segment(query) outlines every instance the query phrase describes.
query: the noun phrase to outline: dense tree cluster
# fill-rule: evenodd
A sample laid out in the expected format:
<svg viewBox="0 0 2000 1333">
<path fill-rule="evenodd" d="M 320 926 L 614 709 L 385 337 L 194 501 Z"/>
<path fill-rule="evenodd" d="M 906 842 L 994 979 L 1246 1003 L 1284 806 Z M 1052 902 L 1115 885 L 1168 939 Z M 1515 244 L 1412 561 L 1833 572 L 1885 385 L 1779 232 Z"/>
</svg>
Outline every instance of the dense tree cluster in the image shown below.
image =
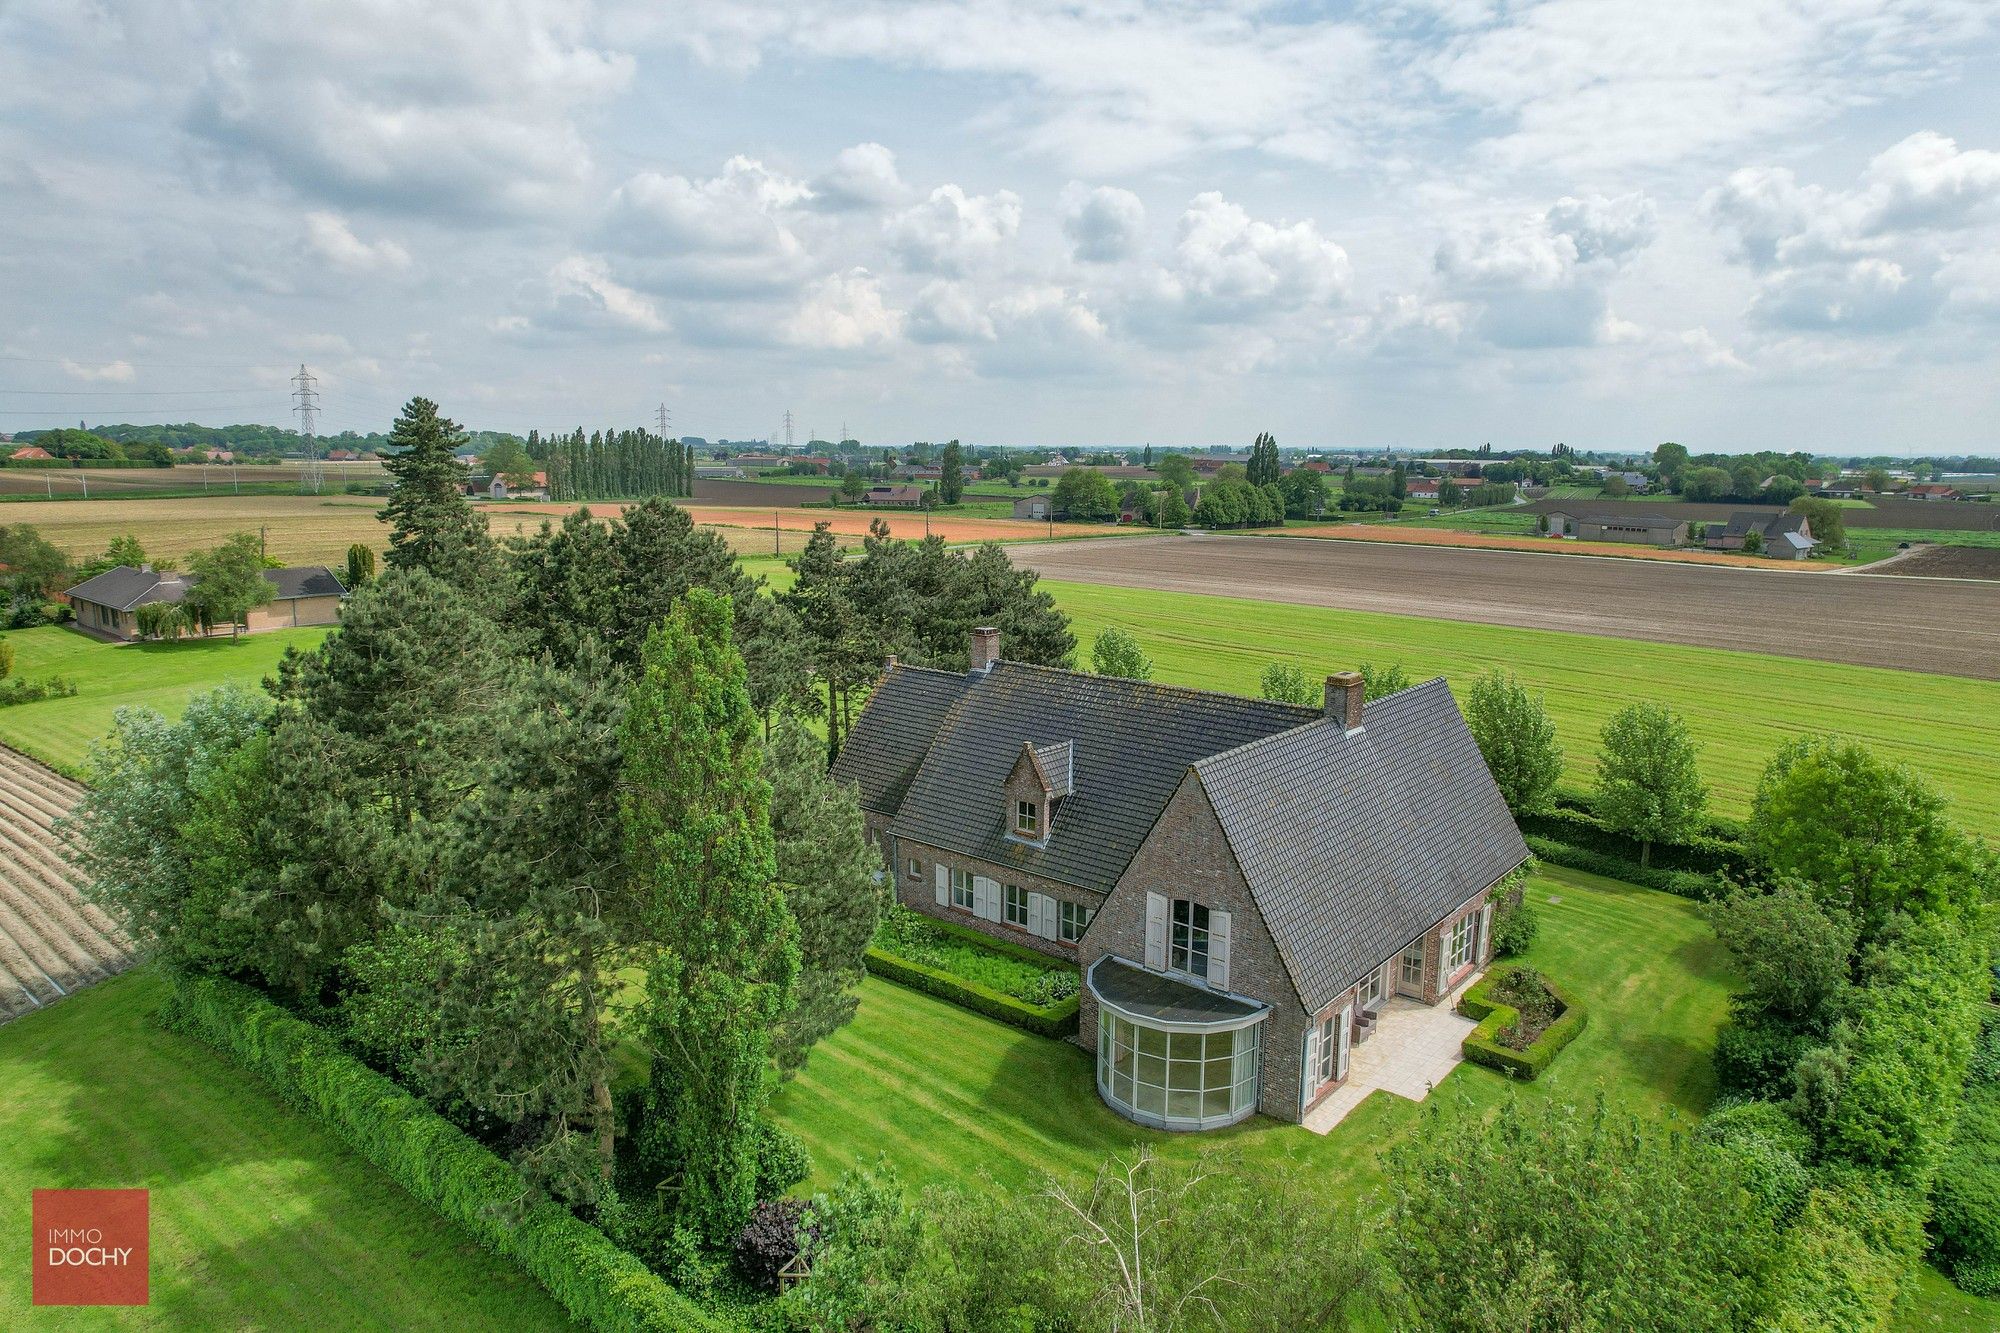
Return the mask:
<svg viewBox="0 0 2000 1333">
<path fill-rule="evenodd" d="M 540 453 L 545 464 L 550 499 L 560 501 L 631 499 L 658 496 L 688 496 L 693 494 L 694 458 L 692 447 L 641 429 L 583 432 L 580 427 L 566 437 L 530 438 L 528 453 Z"/>
</svg>

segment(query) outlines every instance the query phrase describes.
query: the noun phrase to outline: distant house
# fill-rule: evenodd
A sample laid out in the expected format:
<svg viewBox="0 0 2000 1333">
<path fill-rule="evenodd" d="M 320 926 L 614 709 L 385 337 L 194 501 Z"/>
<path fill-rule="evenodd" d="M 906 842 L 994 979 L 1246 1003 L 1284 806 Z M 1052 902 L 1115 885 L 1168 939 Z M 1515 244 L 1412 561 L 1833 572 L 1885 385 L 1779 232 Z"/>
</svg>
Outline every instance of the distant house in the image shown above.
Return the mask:
<svg viewBox="0 0 2000 1333">
<path fill-rule="evenodd" d="M 236 460 L 233 451 L 228 449 L 211 447 L 203 450 L 203 456 L 206 461 L 214 463 L 232 463 Z"/>
<path fill-rule="evenodd" d="M 325 459 L 330 462 L 345 462 L 358 461 L 360 455 L 354 451 L 346 449 L 335 449 L 327 452 Z"/>
<path fill-rule="evenodd" d="M 1711 524 L 1705 531 L 1704 544 L 1708 549 L 1738 551 L 1743 549 L 1747 535 L 1753 531 L 1758 532 L 1761 553 L 1773 558 L 1798 560 L 1807 558 L 1816 544 L 1806 515 L 1786 512 L 1740 511 L 1732 514 L 1726 524 Z"/>
<path fill-rule="evenodd" d="M 1816 482 L 1808 481 L 1805 486 L 1814 493 L 1825 498 L 1856 498 L 1861 494 L 1862 486 L 1858 479 L 1850 478 L 1836 478 Z"/>
<path fill-rule="evenodd" d="M 12 451 L 9 455 L 9 461 L 32 461 L 51 460 L 53 455 L 38 446 L 26 446 Z"/>
<path fill-rule="evenodd" d="M 546 500 L 548 496 L 547 473 L 538 471 L 531 475 L 531 484 L 527 488 L 510 487 L 503 476 L 494 476 L 488 481 L 485 489 L 490 499 L 497 500 L 520 499 Z"/>
<path fill-rule="evenodd" d="M 1323 475 L 1330 474 L 1335 470 L 1333 464 L 1323 459 L 1309 459 L 1298 465 L 1300 469 L 1318 473 Z"/>
<path fill-rule="evenodd" d="M 1408 499 L 1435 502 L 1440 496 L 1443 478 L 1410 477 L 1406 481 L 1405 493 Z"/>
<path fill-rule="evenodd" d="M 913 485 L 876 485 L 870 487 L 863 498 L 865 503 L 873 506 L 914 508 L 922 505 L 927 488 Z"/>
<path fill-rule="evenodd" d="M 1963 495 L 1957 488 L 1941 483 L 1917 483 L 1908 487 L 1905 493 L 1909 498 L 1921 500 L 1947 501 L 1964 499 Z"/>
<path fill-rule="evenodd" d="M 180 603 L 194 583 L 188 574 L 158 572 L 148 565 L 139 567 L 119 566 L 87 579 L 66 592 L 78 627 L 97 635 L 128 641 L 139 637 L 136 612 L 140 606 L 155 603 Z M 250 611 L 245 626 L 251 632 L 280 628 L 332 624 L 338 619 L 340 602 L 348 593 L 336 575 L 326 566 L 303 566 L 264 570 L 264 577 L 275 585 L 275 599 Z"/>
<path fill-rule="evenodd" d="M 1652 484 L 1650 479 L 1643 473 L 1630 471 L 1624 471 L 1611 474 L 1620 477 L 1625 483 L 1631 493 L 1642 494 L 1648 491 Z"/>
<path fill-rule="evenodd" d="M 1672 518 L 1655 511 L 1625 510 L 1554 510 L 1547 513 L 1550 534 L 1587 540 L 1670 546 L 1682 545 L 1688 540 L 1689 526 L 1688 520 Z"/>
<path fill-rule="evenodd" d="M 1021 497 L 1012 502 L 1012 516 L 1017 519 L 1048 520 L 1054 512 L 1054 502 L 1050 495 L 1045 493 Z"/>
<path fill-rule="evenodd" d="M 942 478 L 942 468 L 934 465 L 902 464 L 891 469 L 891 475 L 900 480 L 938 480 Z"/>
<path fill-rule="evenodd" d="M 695 476 L 697 480 L 741 479 L 746 476 L 744 469 L 734 464 L 697 464 L 695 468 Z"/>
<path fill-rule="evenodd" d="M 1217 474 L 1226 466 L 1245 463 L 1247 459 L 1231 456 L 1198 456 L 1190 459 L 1191 468 L 1198 476 L 1211 477 Z"/>
</svg>

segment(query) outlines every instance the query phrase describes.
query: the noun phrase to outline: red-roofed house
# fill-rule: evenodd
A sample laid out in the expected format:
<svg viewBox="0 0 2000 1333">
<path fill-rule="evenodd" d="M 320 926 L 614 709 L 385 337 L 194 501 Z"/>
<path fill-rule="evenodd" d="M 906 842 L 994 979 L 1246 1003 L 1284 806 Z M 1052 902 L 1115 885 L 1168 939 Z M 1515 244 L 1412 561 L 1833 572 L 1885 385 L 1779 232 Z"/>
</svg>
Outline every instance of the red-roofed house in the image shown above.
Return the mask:
<svg viewBox="0 0 2000 1333">
<path fill-rule="evenodd" d="M 1962 493 L 1954 487 L 1940 483 L 1918 483 L 1908 487 L 1905 493 L 1909 498 L 1924 500 L 1958 500 L 1963 498 Z"/>
<path fill-rule="evenodd" d="M 48 460 L 53 457 L 49 452 L 37 446 L 27 446 L 14 450 L 9 456 L 9 461 L 31 461 Z"/>
</svg>

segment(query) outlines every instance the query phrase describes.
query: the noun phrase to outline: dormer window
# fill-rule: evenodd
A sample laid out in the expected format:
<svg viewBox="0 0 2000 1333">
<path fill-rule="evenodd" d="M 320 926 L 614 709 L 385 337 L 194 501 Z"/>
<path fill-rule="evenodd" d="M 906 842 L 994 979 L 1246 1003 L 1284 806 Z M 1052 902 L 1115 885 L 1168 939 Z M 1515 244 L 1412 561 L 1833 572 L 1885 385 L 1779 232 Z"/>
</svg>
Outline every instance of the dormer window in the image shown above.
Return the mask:
<svg viewBox="0 0 2000 1333">
<path fill-rule="evenodd" d="M 1040 803 L 1028 800 L 1020 800 L 1016 802 L 1015 823 L 1015 832 L 1020 836 L 1032 839 L 1039 839 L 1041 831 L 1041 808 Z"/>
</svg>

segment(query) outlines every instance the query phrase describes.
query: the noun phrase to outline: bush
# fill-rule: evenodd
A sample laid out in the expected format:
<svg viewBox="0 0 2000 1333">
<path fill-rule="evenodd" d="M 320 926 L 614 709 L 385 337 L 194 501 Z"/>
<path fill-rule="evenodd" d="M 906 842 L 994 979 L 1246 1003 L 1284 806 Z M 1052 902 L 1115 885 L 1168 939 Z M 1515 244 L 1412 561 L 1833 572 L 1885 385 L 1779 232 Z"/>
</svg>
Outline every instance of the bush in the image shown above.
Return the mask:
<svg viewBox="0 0 2000 1333">
<path fill-rule="evenodd" d="M 71 697 L 77 694 L 77 687 L 72 681 L 60 676 L 52 676 L 38 681 L 29 681 L 22 679 L 10 679 L 0 683 L 0 706 L 7 706 L 56 698 Z"/>
<path fill-rule="evenodd" d="M 767 1120 L 760 1120 L 753 1131 L 752 1149 L 756 1162 L 755 1194 L 759 1201 L 780 1197 L 807 1178 L 811 1171 L 810 1154 L 803 1140 L 788 1130 Z"/>
<path fill-rule="evenodd" d="M 1880 1329 L 1886 1327 L 1903 1278 L 1922 1248 L 1921 1201 L 1882 1178 L 1863 1173 L 1833 1173 L 1824 1176 L 1822 1186 L 1810 1190 L 1796 1222 L 1785 1232 L 1772 1267 L 1776 1278 L 1770 1293 L 1774 1316 L 1766 1326 L 1784 1333 Z"/>
<path fill-rule="evenodd" d="M 1736 1158 L 1742 1184 L 1774 1222 L 1783 1225 L 1797 1212 L 1811 1184 L 1811 1173 L 1806 1164 L 1812 1154 L 1812 1139 L 1784 1107 L 1768 1100 L 1741 1103 L 1709 1114 L 1697 1132 L 1697 1139 L 1722 1146 Z"/>
<path fill-rule="evenodd" d="M 805 1201 L 792 1199 L 773 1199 L 758 1203 L 734 1242 L 733 1254 L 738 1270 L 754 1286 L 767 1291 L 779 1291 L 781 1271 L 795 1259 L 802 1250 L 810 1248 L 811 1234 L 803 1224 L 807 1208 Z"/>
<path fill-rule="evenodd" d="M 1516 900 L 1502 902 L 1496 910 L 1493 928 L 1493 939 L 1496 956 L 1503 958 L 1519 956 L 1530 947 L 1538 931 L 1538 919 L 1526 897 L 1522 895 Z"/>
<path fill-rule="evenodd" d="M 876 947 L 897 958 L 941 971 L 1016 999 L 1032 1007 L 1046 1007 L 1077 995 L 1081 983 L 1076 967 L 1038 953 L 896 905 L 885 915 L 875 938 Z"/>
<path fill-rule="evenodd" d="M 1786 1100 L 1794 1094 L 1794 1074 L 1801 1059 L 1814 1048 L 1816 1040 L 1779 1017 L 1762 1011 L 1739 1009 L 1719 1032 L 1713 1059 L 1722 1092 L 1755 1099 Z"/>
<path fill-rule="evenodd" d="M 1047 1006 L 1037 1006 L 944 971 L 898 957 L 872 946 L 863 959 L 869 972 L 1035 1034 L 1063 1041 L 1076 1035 L 1079 1000 L 1076 994 Z"/>
<path fill-rule="evenodd" d="M 1458 1006 L 1461 1013 L 1480 1022 L 1461 1044 L 1465 1059 L 1528 1081 L 1538 1077 L 1561 1050 L 1584 1029 L 1588 1012 L 1539 974 L 1534 974 L 1536 982 L 1560 1007 L 1560 1011 L 1524 1049 L 1514 1049 L 1500 1040 L 1500 1035 L 1521 1022 L 1522 1012 L 1503 998 L 1509 993 L 1520 994 L 1511 976 L 1521 969 L 1505 964 L 1493 967 L 1484 979 L 1466 991 Z"/>
<path fill-rule="evenodd" d="M 466 1229 L 482 1246 L 511 1259 L 543 1285 L 580 1323 L 592 1329 L 685 1331 L 725 1329 L 598 1230 L 551 1201 L 528 1202 L 529 1188 L 516 1170 L 432 1111 L 423 1103 L 343 1050 L 330 1035 L 291 1015 L 249 987 L 223 979 L 175 974 L 174 991 L 161 1020 L 171 1029 L 199 1039 L 230 1055 L 269 1085 L 282 1099 L 316 1119 L 420 1201 Z"/>
<path fill-rule="evenodd" d="M 1954 1279 L 1963 1290 L 1980 1296 L 2000 1296 L 2000 1085 L 1986 1085 L 1967 1098 L 1960 1114 L 1953 1145 L 1934 1187 L 1932 1225 L 1939 1255 L 1946 1261 Z"/>
<path fill-rule="evenodd" d="M 1540 860 L 1699 901 L 1706 901 L 1719 895 L 1722 886 L 1714 875 L 1684 870 L 1663 870 L 1659 866 L 1641 867 L 1636 861 L 1602 853 L 1524 830 L 1530 821 L 1522 820 L 1524 842 Z"/>
</svg>

